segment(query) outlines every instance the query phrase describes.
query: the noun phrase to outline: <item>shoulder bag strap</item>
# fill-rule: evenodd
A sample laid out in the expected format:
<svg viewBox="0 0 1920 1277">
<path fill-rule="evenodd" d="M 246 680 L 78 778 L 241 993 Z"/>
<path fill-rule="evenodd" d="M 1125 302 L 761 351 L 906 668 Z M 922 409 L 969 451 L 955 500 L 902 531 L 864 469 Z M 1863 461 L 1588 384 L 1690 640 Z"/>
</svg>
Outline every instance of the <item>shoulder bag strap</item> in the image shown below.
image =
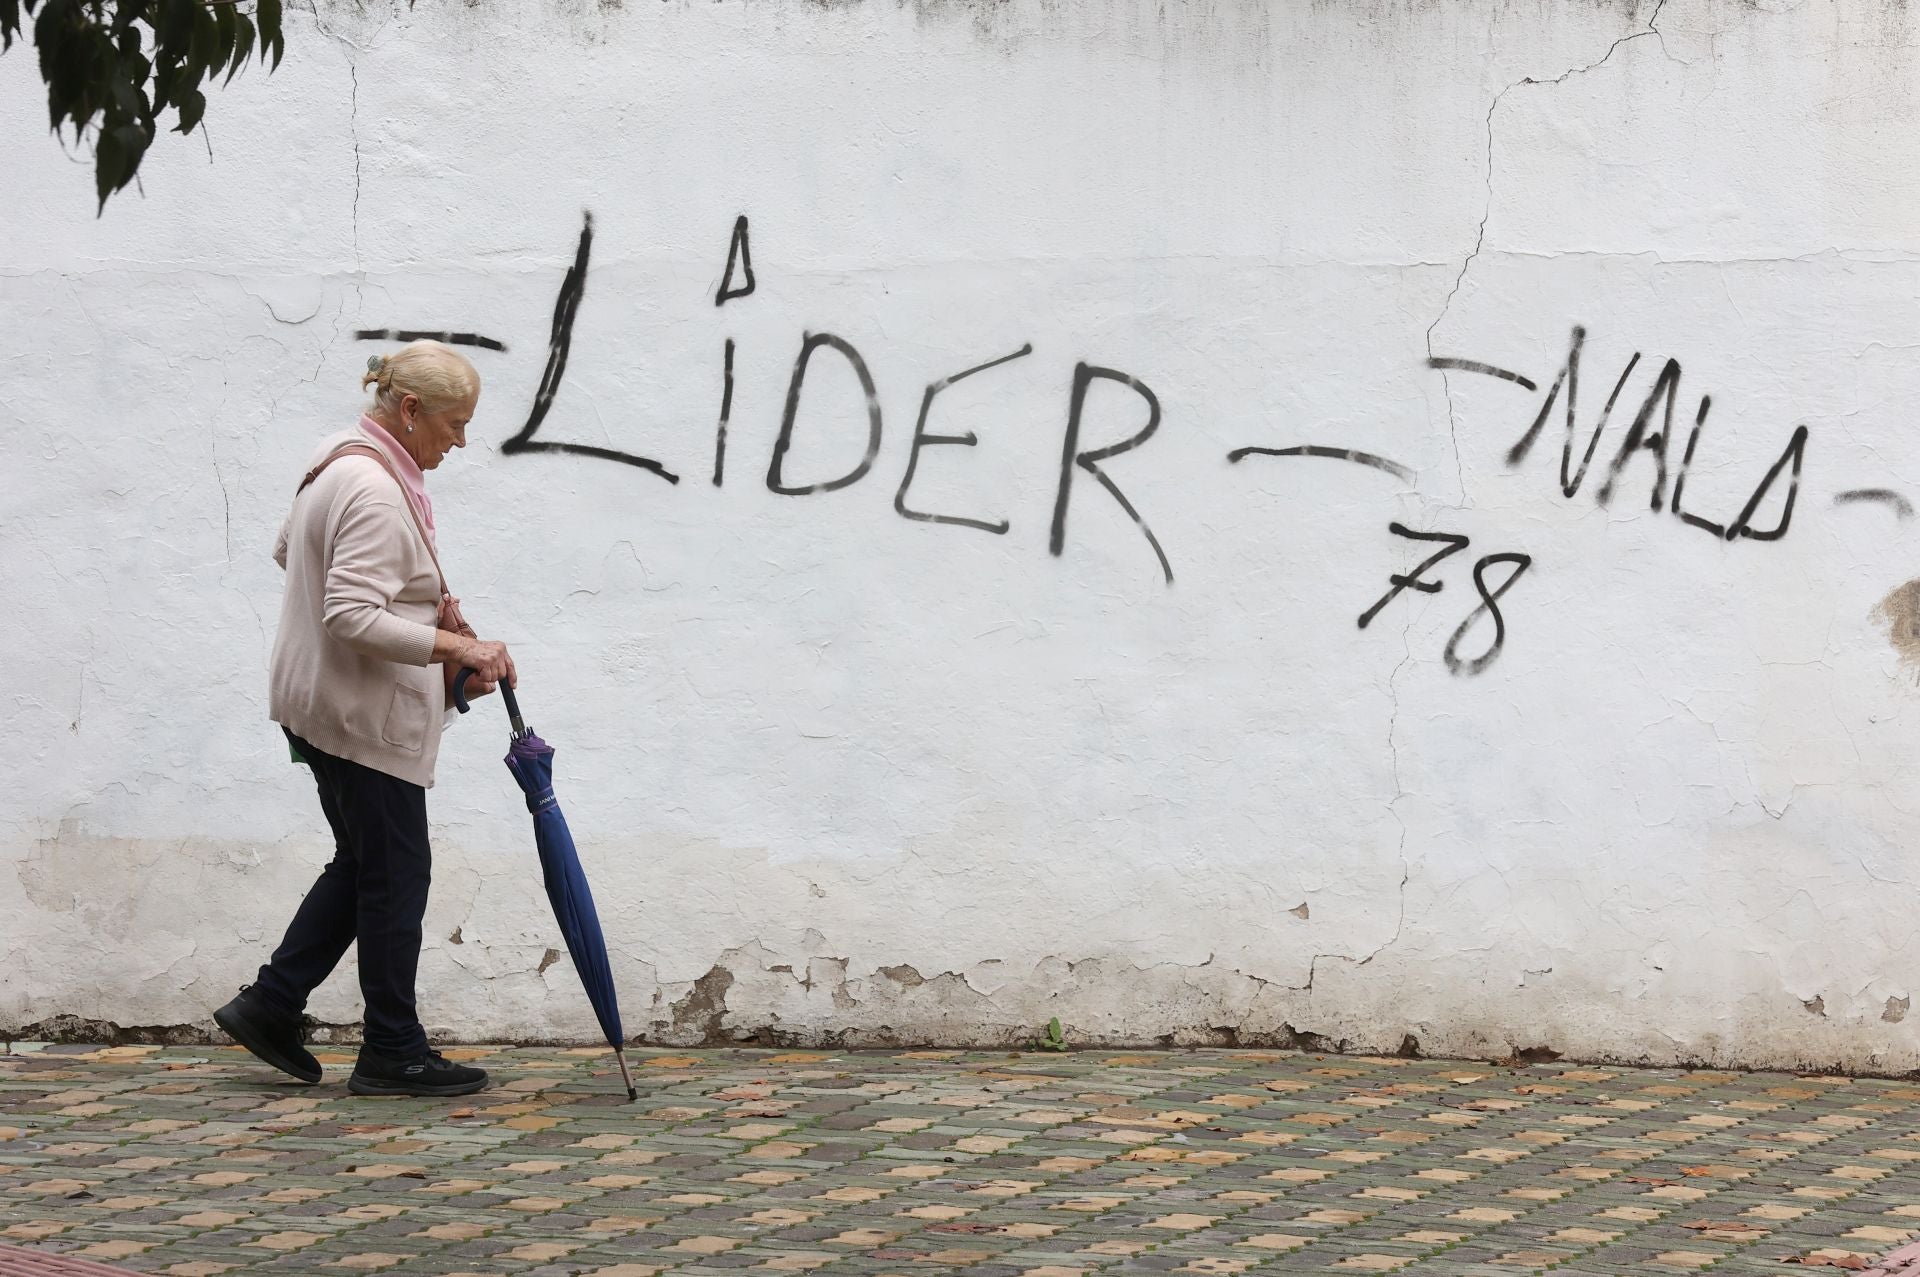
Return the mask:
<svg viewBox="0 0 1920 1277">
<path fill-rule="evenodd" d="M 331 462 L 345 455 L 363 455 L 375 459 L 390 475 L 400 489 L 403 502 L 411 517 L 413 524 L 433 563 L 439 583 L 443 604 L 451 601 L 451 594 L 433 542 L 404 484 L 389 458 L 377 447 L 369 443 L 349 442 L 336 449 L 306 473 L 296 490 L 296 497 L 308 487 Z"/>
</svg>

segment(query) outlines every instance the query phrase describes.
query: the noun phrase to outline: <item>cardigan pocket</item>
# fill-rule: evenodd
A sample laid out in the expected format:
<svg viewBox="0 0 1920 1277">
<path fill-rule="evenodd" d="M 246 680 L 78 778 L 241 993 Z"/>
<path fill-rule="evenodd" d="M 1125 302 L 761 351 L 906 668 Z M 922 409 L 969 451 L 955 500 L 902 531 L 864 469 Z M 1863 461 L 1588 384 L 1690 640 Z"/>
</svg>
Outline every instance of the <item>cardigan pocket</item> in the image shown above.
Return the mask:
<svg viewBox="0 0 1920 1277">
<path fill-rule="evenodd" d="M 388 743 L 411 753 L 418 753 L 423 750 L 432 712 L 430 698 L 426 690 L 401 682 L 396 685 L 382 732 L 382 738 Z"/>
</svg>

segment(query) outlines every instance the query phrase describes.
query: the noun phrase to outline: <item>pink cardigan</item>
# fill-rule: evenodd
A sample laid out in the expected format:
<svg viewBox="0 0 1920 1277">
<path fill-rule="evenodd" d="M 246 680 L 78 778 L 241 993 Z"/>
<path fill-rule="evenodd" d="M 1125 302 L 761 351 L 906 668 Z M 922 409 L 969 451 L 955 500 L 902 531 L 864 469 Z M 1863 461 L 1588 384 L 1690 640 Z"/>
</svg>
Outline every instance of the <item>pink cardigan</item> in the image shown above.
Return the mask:
<svg viewBox="0 0 1920 1277">
<path fill-rule="evenodd" d="M 432 786 L 446 704 L 442 672 L 431 664 L 440 596 L 439 578 L 427 547 L 405 506 L 407 497 L 384 467 L 372 457 L 349 455 L 333 461 L 295 500 L 276 544 L 275 559 L 286 571 L 286 588 L 270 666 L 270 717 L 321 750 L 427 788 Z M 358 428 L 325 439 L 309 464 L 315 464 L 342 444 L 367 438 Z"/>
<path fill-rule="evenodd" d="M 418 464 L 393 435 L 370 416 L 363 414 L 359 422 L 359 428 L 367 438 L 382 450 L 392 463 L 416 509 L 419 513 L 430 537 L 436 534 L 431 501 L 426 494 L 424 474 Z"/>
</svg>

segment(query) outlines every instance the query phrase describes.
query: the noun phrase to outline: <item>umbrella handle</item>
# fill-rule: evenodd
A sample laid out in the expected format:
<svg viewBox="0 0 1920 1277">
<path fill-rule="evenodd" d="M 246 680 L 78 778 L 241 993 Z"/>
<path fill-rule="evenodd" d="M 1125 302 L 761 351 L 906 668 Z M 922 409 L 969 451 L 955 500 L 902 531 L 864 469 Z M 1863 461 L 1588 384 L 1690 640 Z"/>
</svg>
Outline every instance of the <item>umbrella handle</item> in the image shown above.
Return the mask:
<svg viewBox="0 0 1920 1277">
<path fill-rule="evenodd" d="M 523 722 L 514 689 L 503 680 L 496 689 L 501 693 L 510 718 L 511 725 L 516 736 L 528 735 L 528 730 Z M 470 679 L 477 677 L 477 671 L 469 667 L 460 670 L 453 684 L 452 693 L 458 713 L 464 714 L 470 711 L 470 704 L 465 692 L 466 685 Z"/>
</svg>

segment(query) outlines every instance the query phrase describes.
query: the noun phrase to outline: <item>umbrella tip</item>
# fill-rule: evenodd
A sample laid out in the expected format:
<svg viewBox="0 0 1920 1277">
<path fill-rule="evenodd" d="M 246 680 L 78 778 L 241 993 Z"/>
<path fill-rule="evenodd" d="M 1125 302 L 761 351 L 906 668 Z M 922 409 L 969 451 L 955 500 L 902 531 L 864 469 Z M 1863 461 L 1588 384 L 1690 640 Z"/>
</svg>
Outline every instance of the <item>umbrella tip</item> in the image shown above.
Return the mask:
<svg viewBox="0 0 1920 1277">
<path fill-rule="evenodd" d="M 637 1089 L 630 1086 L 627 1091 L 629 1102 L 637 1102 Z"/>
</svg>

